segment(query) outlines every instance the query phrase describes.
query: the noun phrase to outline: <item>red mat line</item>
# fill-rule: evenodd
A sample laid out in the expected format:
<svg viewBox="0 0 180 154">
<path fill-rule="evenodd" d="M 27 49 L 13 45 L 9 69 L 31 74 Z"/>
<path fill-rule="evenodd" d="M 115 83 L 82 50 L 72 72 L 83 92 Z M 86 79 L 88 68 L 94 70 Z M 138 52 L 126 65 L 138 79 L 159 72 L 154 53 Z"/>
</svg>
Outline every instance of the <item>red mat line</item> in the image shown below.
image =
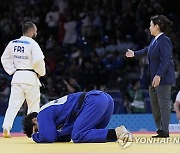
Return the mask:
<svg viewBox="0 0 180 154">
<path fill-rule="evenodd" d="M 26 135 L 20 132 L 14 132 L 10 134 L 12 135 L 10 136 L 15 137 L 26 136 Z M 1 138 L 3 136 L 1 132 L 0 135 Z"/>
<path fill-rule="evenodd" d="M 143 131 L 139 132 L 131 132 L 134 134 L 158 134 L 156 132 L 152 131 L 153 132 L 149 131 Z M 170 132 L 170 134 L 180 134 L 180 132 Z"/>
</svg>

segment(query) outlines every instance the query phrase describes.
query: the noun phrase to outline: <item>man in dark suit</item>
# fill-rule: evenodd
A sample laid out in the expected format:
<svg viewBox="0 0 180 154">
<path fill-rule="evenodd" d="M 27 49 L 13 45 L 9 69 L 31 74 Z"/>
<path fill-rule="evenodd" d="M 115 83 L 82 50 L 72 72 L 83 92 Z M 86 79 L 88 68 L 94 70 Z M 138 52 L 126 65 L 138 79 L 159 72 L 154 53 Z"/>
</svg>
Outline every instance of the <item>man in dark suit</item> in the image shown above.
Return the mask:
<svg viewBox="0 0 180 154">
<path fill-rule="evenodd" d="M 152 17 L 151 16 L 150 29 L 149 27 L 151 34 L 156 38 L 154 38 L 149 46 L 141 50 L 137 51 L 128 50 L 126 53 L 127 58 L 128 57 L 135 57 L 140 58 L 146 55 L 148 55 L 149 63 L 149 72 L 150 82 L 149 91 L 152 111 L 153 115 L 157 128 L 157 133 L 158 135 L 152 137 L 162 137 L 164 138 L 169 137 L 169 128 L 168 130 L 170 120 L 171 106 L 171 86 L 176 83 L 175 82 L 175 74 L 174 63 L 172 57 L 172 51 L 173 49 L 172 44 L 170 39 L 166 34 L 170 29 L 173 23 L 169 20 L 163 15 L 157 15 Z"/>
</svg>

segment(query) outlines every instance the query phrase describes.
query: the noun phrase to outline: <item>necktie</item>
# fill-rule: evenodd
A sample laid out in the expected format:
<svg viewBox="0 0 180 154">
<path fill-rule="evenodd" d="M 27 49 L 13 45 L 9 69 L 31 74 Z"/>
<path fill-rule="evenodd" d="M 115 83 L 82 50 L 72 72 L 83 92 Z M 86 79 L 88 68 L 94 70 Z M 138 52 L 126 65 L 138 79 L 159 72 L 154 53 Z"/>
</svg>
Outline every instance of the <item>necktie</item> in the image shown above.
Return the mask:
<svg viewBox="0 0 180 154">
<path fill-rule="evenodd" d="M 155 43 L 156 39 L 154 38 L 151 43 L 151 46 Z"/>
</svg>

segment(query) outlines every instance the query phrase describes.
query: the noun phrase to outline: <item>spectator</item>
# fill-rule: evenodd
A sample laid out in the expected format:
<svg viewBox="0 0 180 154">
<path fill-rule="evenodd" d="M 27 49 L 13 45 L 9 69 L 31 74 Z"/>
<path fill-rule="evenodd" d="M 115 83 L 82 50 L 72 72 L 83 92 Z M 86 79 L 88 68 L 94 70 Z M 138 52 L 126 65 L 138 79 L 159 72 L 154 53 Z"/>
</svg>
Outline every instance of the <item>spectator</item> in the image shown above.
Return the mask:
<svg viewBox="0 0 180 154">
<path fill-rule="evenodd" d="M 78 83 L 76 77 L 71 75 L 68 80 L 69 81 L 63 80 L 63 81 L 67 88 L 68 92 L 69 93 L 80 92 L 82 90 L 80 85 Z"/>
<path fill-rule="evenodd" d="M 57 7 L 52 6 L 50 11 L 46 14 L 46 17 L 45 22 L 47 23 L 48 29 L 49 34 L 53 34 L 54 36 L 58 36 L 56 35 L 58 31 L 59 14 L 56 8 Z"/>
<path fill-rule="evenodd" d="M 72 44 L 76 43 L 77 39 L 77 33 L 76 28 L 77 24 L 75 20 L 74 20 L 72 15 L 68 15 L 67 20 L 64 24 L 65 34 L 63 42 L 66 44 Z"/>
<path fill-rule="evenodd" d="M 130 110 L 131 108 L 132 113 L 144 113 L 146 110 L 145 105 L 143 92 L 140 88 L 140 80 L 138 79 L 134 80 L 132 82 L 132 87 L 130 87 L 128 91 L 128 95 L 127 97 L 129 100 Z"/>
</svg>

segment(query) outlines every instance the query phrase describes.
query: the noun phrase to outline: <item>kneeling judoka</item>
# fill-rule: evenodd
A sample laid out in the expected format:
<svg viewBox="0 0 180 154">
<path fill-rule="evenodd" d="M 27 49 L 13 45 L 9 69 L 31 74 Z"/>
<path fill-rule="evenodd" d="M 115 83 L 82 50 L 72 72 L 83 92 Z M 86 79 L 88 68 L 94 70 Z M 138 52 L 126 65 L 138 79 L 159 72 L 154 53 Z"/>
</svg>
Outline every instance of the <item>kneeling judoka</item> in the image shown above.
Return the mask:
<svg viewBox="0 0 180 154">
<path fill-rule="evenodd" d="M 39 113 L 34 112 L 29 114 L 24 118 L 22 123 L 24 132 L 30 139 L 31 136 L 33 140 L 38 143 L 66 142 L 73 141 L 74 143 L 78 143 L 107 142 L 116 141 L 120 139 L 124 141 L 132 141 L 133 138 L 130 132 L 128 132 L 124 126 L 117 127 L 116 129 L 107 129 L 106 127 L 110 120 L 114 107 L 114 102 L 111 96 L 105 92 L 97 90 L 93 90 L 86 93 L 82 92 L 74 93 L 67 95 L 56 100 L 51 101 L 40 108 Z"/>
</svg>

